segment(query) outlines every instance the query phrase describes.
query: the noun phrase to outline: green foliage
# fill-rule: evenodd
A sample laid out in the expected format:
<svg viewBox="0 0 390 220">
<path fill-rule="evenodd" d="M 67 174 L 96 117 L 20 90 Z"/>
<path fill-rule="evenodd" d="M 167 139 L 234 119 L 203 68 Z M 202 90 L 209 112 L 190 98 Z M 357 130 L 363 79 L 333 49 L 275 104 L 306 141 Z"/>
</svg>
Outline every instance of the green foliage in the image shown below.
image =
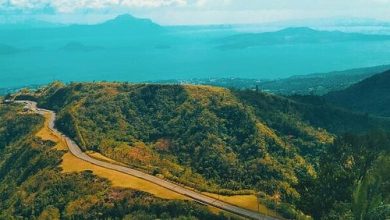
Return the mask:
<svg viewBox="0 0 390 220">
<path fill-rule="evenodd" d="M 388 150 L 390 141 L 387 134 L 382 132 L 373 132 L 367 135 L 346 135 L 335 138 L 344 132 L 363 133 L 378 127 L 388 129 L 388 123 L 368 116 L 356 114 L 330 106 L 322 99 L 310 96 L 298 96 L 287 98 L 263 93 L 248 91 L 232 91 L 220 88 L 203 86 L 160 85 L 116 83 L 73 83 L 65 87 L 61 86 L 55 89 L 48 88 L 51 92 L 39 97 L 40 105 L 59 111 L 56 126 L 73 138 L 86 149 L 98 151 L 111 158 L 155 175 L 161 176 L 201 190 L 226 194 L 264 192 L 269 205 L 288 218 L 305 219 L 309 217 L 302 213 L 311 214 L 315 219 L 354 218 L 358 215 L 368 215 L 385 216 L 387 211 L 378 202 L 386 202 L 387 197 L 381 194 L 368 195 L 367 192 L 376 187 L 380 193 L 385 189 L 378 186 L 388 180 L 371 174 L 367 174 L 379 156 Z M 91 214 L 90 207 L 101 206 L 94 195 L 73 200 L 73 205 L 68 207 L 74 214 L 87 212 Z M 142 211 L 126 217 L 138 219 Z M 146 215 L 146 219 L 155 217 L 154 213 Z M 358 214 L 358 208 L 366 209 Z M 368 197 L 368 204 L 362 203 Z M 76 209 L 85 206 L 86 210 Z"/>
<path fill-rule="evenodd" d="M 99 83 L 101 84 L 73 84 L 59 89 L 52 95 L 42 97 L 41 104 L 54 109 L 60 109 L 57 125 L 60 129 L 75 139 L 87 149 L 99 151 L 109 157 L 135 167 L 148 171 L 202 190 L 232 194 L 239 192 L 264 191 L 270 194 L 280 194 L 282 200 L 293 202 L 300 197 L 295 188 L 300 177 L 313 178 L 315 171 L 305 160 L 297 154 L 299 143 L 324 144 L 327 140 L 321 140 L 316 135 L 320 133 L 327 137 L 331 136 L 324 131 L 318 131 L 308 125 L 298 129 L 303 138 L 296 137 L 297 145 L 288 143 L 288 133 L 276 119 L 265 124 L 262 117 L 254 112 L 252 107 L 244 104 L 229 90 L 212 87 L 207 87 L 163 85 L 121 84 Z"/>
<path fill-rule="evenodd" d="M 305 211 L 311 213 L 317 219 L 333 219 L 334 216 L 345 216 L 345 218 L 366 219 L 378 219 L 372 217 L 376 215 L 381 216 L 388 215 L 389 199 L 389 182 L 388 167 L 390 147 L 390 135 L 379 131 L 364 135 L 359 136 L 351 135 L 345 135 L 337 140 L 321 157 L 318 178 L 315 182 L 303 196 L 305 197 L 299 207 Z"/>
<path fill-rule="evenodd" d="M 380 74 L 375 75 L 356 84 L 344 90 L 330 93 L 325 96 L 324 97 L 329 101 L 340 106 L 350 109 L 354 111 L 386 117 L 390 117 L 390 86 L 389 88 L 390 80 L 390 69 Z"/>
<path fill-rule="evenodd" d="M 390 218 L 390 177 L 389 173 L 390 167 L 390 154 L 385 154 L 380 156 L 375 162 L 373 166 L 369 169 L 366 175 L 358 182 L 353 194 L 353 198 L 352 209 L 357 219 L 386 219 Z"/>
<path fill-rule="evenodd" d="M 156 198 L 148 194 L 131 190 L 113 188 L 107 180 L 97 177 L 89 171 L 78 173 L 62 173 L 59 167 L 63 153 L 53 148 L 54 143 L 42 140 L 33 136 L 43 121 L 42 117 L 36 115 L 16 113 L 22 110 L 19 106 L 8 105 L 10 106 L 0 106 L 0 121 L 1 127 L 0 138 L 7 144 L 0 149 L 0 219 L 121 219 L 127 216 L 135 215 L 140 219 L 151 217 L 165 219 L 227 219 L 227 217 L 213 214 L 204 206 L 188 201 L 169 201 Z"/>
<path fill-rule="evenodd" d="M 15 142 L 20 140 L 29 133 L 33 130 L 37 128 L 37 123 L 38 125 L 44 121 L 41 117 L 35 116 L 22 115 L 22 114 L 17 115 L 17 112 L 21 110 L 20 108 L 12 105 L 0 105 L 0 151 L 4 149 L 7 146 Z"/>
</svg>

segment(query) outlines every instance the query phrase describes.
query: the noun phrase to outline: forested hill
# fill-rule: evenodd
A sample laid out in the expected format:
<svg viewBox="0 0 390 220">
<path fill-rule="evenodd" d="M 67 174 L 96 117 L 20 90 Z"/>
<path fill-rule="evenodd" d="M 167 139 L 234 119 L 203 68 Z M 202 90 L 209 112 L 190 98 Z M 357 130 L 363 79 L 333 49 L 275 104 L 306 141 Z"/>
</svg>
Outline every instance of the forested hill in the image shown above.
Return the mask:
<svg viewBox="0 0 390 220">
<path fill-rule="evenodd" d="M 86 150 L 97 151 L 110 158 L 152 174 L 178 182 L 203 191 L 227 194 L 257 194 L 267 204 L 287 218 L 296 218 L 304 216 L 299 210 L 314 216 L 326 215 L 326 212 L 319 213 L 315 211 L 315 202 L 321 200 L 321 188 L 314 187 L 333 180 L 329 177 L 323 177 L 321 173 L 325 162 L 320 163 L 339 134 L 346 132 L 365 132 L 371 129 L 387 126 L 385 122 L 380 122 L 367 116 L 355 114 L 331 107 L 325 103 L 305 104 L 298 99 L 294 100 L 265 93 L 250 91 L 235 91 L 209 86 L 173 85 L 114 83 L 73 83 L 66 86 L 60 83 L 53 84 L 34 93 L 20 96 L 21 99 L 30 98 L 37 100 L 41 106 L 58 111 L 57 127 L 74 139 Z M 369 165 L 381 153 L 375 150 L 375 157 L 359 159 L 359 161 L 369 160 Z M 348 183 L 352 192 L 356 175 Z M 320 210 L 333 210 L 332 204 L 328 204 Z M 358 149 L 349 153 L 357 156 L 362 152 Z M 329 200 L 334 202 L 339 200 L 331 194 Z M 350 205 L 352 199 L 343 197 Z M 340 158 L 340 163 L 344 163 L 344 158 Z"/>
<path fill-rule="evenodd" d="M 344 90 L 327 94 L 325 97 L 328 101 L 335 103 L 337 105 L 345 107 L 350 109 L 354 111 L 372 114 L 374 115 L 390 117 L 390 70 L 373 76 Z"/>
<path fill-rule="evenodd" d="M 35 135 L 43 126 L 43 117 L 36 114 L 27 114 L 22 105 L 0 104 L 0 219 L 138 219 L 227 219 L 227 217 L 211 213 L 206 207 L 190 202 L 160 199 L 144 192 L 121 188 L 113 187 L 111 182 L 95 175 L 90 171 L 74 173 L 62 172 L 61 164 L 65 152 L 54 147 L 55 143 L 51 141 L 45 141 Z"/>
</svg>

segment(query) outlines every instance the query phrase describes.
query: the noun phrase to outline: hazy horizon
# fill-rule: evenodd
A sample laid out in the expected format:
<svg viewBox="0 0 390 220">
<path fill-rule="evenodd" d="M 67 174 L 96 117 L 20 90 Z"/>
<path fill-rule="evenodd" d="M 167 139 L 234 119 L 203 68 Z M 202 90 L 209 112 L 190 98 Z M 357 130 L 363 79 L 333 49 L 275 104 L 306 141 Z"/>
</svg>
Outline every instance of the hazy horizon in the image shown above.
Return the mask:
<svg viewBox="0 0 390 220">
<path fill-rule="evenodd" d="M 326 1 L 314 1 L 302 0 L 296 1 L 280 0 L 271 2 L 263 0 L 250 0 L 243 3 L 237 0 L 120 0 L 88 0 L 82 1 L 70 0 L 27 0 L 19 1 L 13 0 L 11 1 L 0 1 L 0 23 L 7 23 L 19 20 L 28 20 L 35 19 L 55 23 L 84 23 L 93 24 L 103 22 L 113 18 L 121 14 L 131 14 L 137 17 L 148 18 L 161 25 L 201 25 L 224 24 L 260 24 L 277 22 L 304 21 L 327 19 L 350 20 L 350 19 L 371 20 L 390 22 L 390 0 L 377 0 L 339 1 L 334 0 Z"/>
<path fill-rule="evenodd" d="M 390 64 L 389 54 L 390 40 L 390 13 L 389 0 L 329 1 L 314 1 L 302 0 L 296 1 L 278 0 L 273 2 L 248 0 L 245 4 L 236 0 L 77 0 L 18 0 L 0 1 L 0 72 L 5 73 L 0 76 L 0 87 L 17 86 L 46 83 L 55 79 L 66 81 L 85 81 L 102 80 L 139 82 L 144 81 L 217 77 L 215 78 L 236 77 L 258 79 L 274 79 L 292 76 Z M 89 25 L 63 27 L 40 22 L 36 20 L 42 20 L 55 23 L 80 23 Z M 215 25 L 227 25 L 200 29 L 190 25 Z M 316 30 L 302 28 L 286 29 L 288 27 L 310 27 Z M 113 19 L 122 14 L 130 14 L 120 19 Z M 51 27 L 43 30 L 39 27 Z M 342 32 L 326 32 L 336 30 Z M 187 27 L 172 25 L 186 25 Z"/>
</svg>

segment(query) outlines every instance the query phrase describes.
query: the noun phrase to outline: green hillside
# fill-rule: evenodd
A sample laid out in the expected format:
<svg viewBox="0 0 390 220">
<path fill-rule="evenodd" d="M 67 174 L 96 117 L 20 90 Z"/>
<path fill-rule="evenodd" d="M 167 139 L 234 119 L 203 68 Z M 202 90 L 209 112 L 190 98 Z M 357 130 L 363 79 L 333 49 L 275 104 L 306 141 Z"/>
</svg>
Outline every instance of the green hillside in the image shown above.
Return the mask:
<svg viewBox="0 0 390 220">
<path fill-rule="evenodd" d="M 60 110 L 57 126 L 72 136 L 86 149 L 99 151 L 105 155 L 125 163 L 201 189 L 216 192 L 220 189 L 226 189 L 227 193 L 239 190 L 263 190 L 270 194 L 281 193 L 286 200 L 292 200 L 299 195 L 293 186 L 298 184 L 298 172 L 309 177 L 314 176 L 313 169 L 298 153 L 299 148 L 287 142 L 287 136 L 279 135 L 254 113 L 252 108 L 243 104 L 229 90 L 213 87 L 144 85 L 121 84 L 73 84 L 59 90 L 41 103 L 47 107 Z M 314 129 L 307 125 L 295 128 L 307 136 L 300 139 L 303 146 L 315 143 L 320 145 L 331 141 L 332 136 L 325 131 Z M 276 177 L 274 182 L 264 181 L 265 177 Z M 259 173 L 260 166 L 265 168 Z"/>
<path fill-rule="evenodd" d="M 362 68 L 351 69 L 340 71 L 321 73 L 315 73 L 304 75 L 298 75 L 286 78 L 270 80 L 264 79 L 249 79 L 232 77 L 230 78 L 211 78 L 179 80 L 167 80 L 155 81 L 156 83 L 167 84 L 185 84 L 204 85 L 208 85 L 229 88 L 233 88 L 242 90 L 247 89 L 260 90 L 275 94 L 291 96 L 289 95 L 323 95 L 330 92 L 342 90 L 347 88 L 374 75 L 378 74 L 390 69 L 390 65 L 380 65 L 382 66 L 377 66 Z"/>
<path fill-rule="evenodd" d="M 38 100 L 40 105 L 58 111 L 57 127 L 74 139 L 86 150 L 97 151 L 110 158 L 155 175 L 175 181 L 200 190 L 228 195 L 237 194 L 259 194 L 268 206 L 277 210 L 286 217 L 295 218 L 302 215 L 298 210 L 314 216 L 323 216 L 327 213 L 316 213 L 313 207 L 316 203 L 307 201 L 314 198 L 322 198 L 317 186 L 336 177 L 329 177 L 326 181 L 322 179 L 323 159 L 329 152 L 335 138 L 345 132 L 364 133 L 373 129 L 388 128 L 387 122 L 332 107 L 319 99 L 307 97 L 294 97 L 290 99 L 269 94 L 250 91 L 234 91 L 216 87 L 202 86 L 113 83 L 73 83 L 66 86 L 60 83 L 55 83 L 50 86 L 36 91 L 34 95 L 26 95 L 18 97 Z M 349 188 L 353 188 L 358 177 L 352 176 Z M 332 195 L 330 201 L 338 201 Z M 332 210 L 329 205 L 323 210 Z"/>
<path fill-rule="evenodd" d="M 49 141 L 45 141 L 33 136 L 43 124 L 43 117 L 32 114 L 24 114 L 21 106 L 0 104 L 0 219 L 127 219 L 228 219 L 223 216 L 212 214 L 206 207 L 190 202 L 160 199 L 146 193 L 132 190 L 111 187 L 111 182 L 98 177 L 87 171 L 80 173 L 61 173 L 59 166 L 63 152 L 53 149 L 54 143 Z"/>
<path fill-rule="evenodd" d="M 390 71 L 387 71 L 380 74 L 375 75 L 342 91 L 329 93 L 325 97 L 328 101 L 340 106 L 350 109 L 354 111 L 366 113 L 375 115 L 380 116 L 390 117 Z"/>
<path fill-rule="evenodd" d="M 352 69 L 348 70 L 331 72 L 327 73 L 319 73 L 304 75 L 289 77 L 289 78 L 263 82 L 259 83 L 259 87 L 263 90 L 278 94 L 289 95 L 297 94 L 306 95 L 313 94 L 318 95 L 322 95 L 326 94 L 330 92 L 342 90 L 347 88 L 350 86 L 370 77 L 376 74 L 378 74 L 390 69 L 390 65 L 382 65 L 384 66 L 379 66 L 364 68 Z"/>
<path fill-rule="evenodd" d="M 316 219 L 388 219 L 390 216 L 390 196 L 389 185 L 390 181 L 388 173 L 386 170 L 389 166 L 390 138 L 390 133 L 376 131 L 363 135 L 352 135 L 350 134 L 341 136 L 321 154 L 319 161 L 318 174 L 318 178 L 313 182 L 305 185 L 307 191 L 302 195 L 302 199 L 298 205 L 303 211 L 311 214 Z"/>
</svg>

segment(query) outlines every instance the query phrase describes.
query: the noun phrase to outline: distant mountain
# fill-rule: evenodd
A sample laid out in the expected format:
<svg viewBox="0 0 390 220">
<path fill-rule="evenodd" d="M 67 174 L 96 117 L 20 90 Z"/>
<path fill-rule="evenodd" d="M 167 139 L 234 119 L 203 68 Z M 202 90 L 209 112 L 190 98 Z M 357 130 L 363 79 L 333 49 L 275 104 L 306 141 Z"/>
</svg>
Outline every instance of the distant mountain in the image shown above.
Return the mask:
<svg viewBox="0 0 390 220">
<path fill-rule="evenodd" d="M 334 92 L 328 94 L 324 96 L 327 100 L 333 103 L 338 105 L 355 111 L 372 114 L 380 116 L 390 117 L 390 70 L 386 71 L 386 72 L 373 76 L 342 91 Z"/>
<path fill-rule="evenodd" d="M 316 95 L 323 95 L 330 92 L 344 89 L 369 77 L 387 70 L 390 69 L 390 65 L 384 65 L 382 66 L 378 66 L 365 68 L 361 68 L 348 70 L 331 72 L 327 73 L 319 73 L 304 75 L 294 76 L 284 79 L 269 81 L 263 81 L 258 84 L 262 90 L 268 91 L 274 93 L 286 95 L 298 94 L 303 95 L 313 94 Z"/>
<path fill-rule="evenodd" d="M 54 46 L 57 47 L 65 41 L 66 43 L 75 41 L 80 42 L 84 42 L 88 44 L 97 44 L 118 43 L 137 37 L 148 38 L 148 39 L 156 36 L 163 32 L 163 28 L 148 19 L 142 19 L 136 18 L 130 15 L 122 15 L 100 24 L 90 25 L 81 25 L 79 24 L 67 26 L 63 26 L 48 28 L 30 28 L 0 29 L 0 42 L 12 45 L 20 42 L 24 44 L 31 42 L 37 45 L 37 43 L 47 45 L 58 44 Z"/>
<path fill-rule="evenodd" d="M 137 18 L 129 14 L 122 14 L 124 15 L 120 15 L 113 19 L 105 22 L 97 26 L 120 27 L 118 28 L 124 27 L 133 28 L 137 28 L 148 29 L 146 28 L 153 29 L 159 29 L 162 27 L 160 26 L 149 19 Z"/>
<path fill-rule="evenodd" d="M 5 88 L 19 87 L 30 84 L 43 84 L 56 79 L 67 82 L 74 81 L 92 81 L 96 80 L 127 81 L 137 82 L 176 79 L 182 79 L 186 80 L 196 78 L 204 79 L 215 78 L 277 79 L 289 77 L 295 74 L 307 74 L 315 72 L 328 72 L 333 70 L 354 68 L 360 66 L 381 65 L 390 63 L 388 46 L 390 46 L 390 40 L 351 41 L 343 42 L 324 37 L 327 33 L 351 36 L 352 35 L 338 32 L 319 32 L 309 28 L 287 29 L 273 33 L 256 34 L 252 36 L 266 36 L 267 41 L 255 42 L 252 48 L 252 42 L 248 45 L 246 41 L 242 44 L 235 41 L 231 42 L 225 39 L 235 39 L 238 35 L 230 31 L 229 27 L 217 26 L 211 26 L 207 28 L 193 27 L 186 27 L 176 28 L 160 26 L 147 19 L 136 18 L 130 15 L 123 15 L 104 23 L 91 25 L 74 25 L 63 27 L 23 29 L 13 30 L 0 30 L 0 43 L 19 49 L 38 48 L 28 54 L 24 53 L 11 54 L 7 52 L 6 58 L 0 60 L 0 72 L 14 73 L 7 76 L 0 74 L 0 87 Z M 219 50 L 217 46 L 226 46 L 226 48 L 243 48 L 240 52 L 233 50 Z M 88 51 L 88 53 L 78 54 L 63 53 L 66 51 Z M 292 36 L 297 30 L 300 34 L 286 40 L 285 36 Z M 321 39 L 332 40 L 322 43 Z"/>
<path fill-rule="evenodd" d="M 327 43 L 341 42 L 354 41 L 386 41 L 390 40 L 390 35 L 372 35 L 356 33 L 346 33 L 338 31 L 320 31 L 305 27 L 293 27 L 274 32 L 256 33 L 252 33 L 240 34 L 224 38 L 218 40 L 219 48 L 224 49 L 239 49 L 264 45 L 273 45 L 296 44 Z"/>
<path fill-rule="evenodd" d="M 370 67 L 324 73 L 317 73 L 305 75 L 301 75 L 293 76 L 288 78 L 275 80 L 259 79 L 231 78 L 216 78 L 200 79 L 178 80 L 171 80 L 157 81 L 158 83 L 169 84 L 183 84 L 206 85 L 218 86 L 227 88 L 244 89 L 256 89 L 276 94 L 287 95 L 323 95 L 330 92 L 344 89 L 369 77 L 387 70 L 390 69 L 390 65 L 384 65 L 382 66 Z"/>
<path fill-rule="evenodd" d="M 152 35 L 164 30 L 163 28 L 157 24 L 152 22 L 150 19 L 145 19 L 133 17 L 133 16 L 128 14 L 124 14 L 100 24 L 92 25 L 74 25 L 70 26 L 65 30 L 70 31 L 82 31 L 78 34 L 88 34 L 92 32 L 99 35 L 104 34 L 114 35 L 115 34 L 127 34 L 148 35 Z M 123 37 L 122 35 L 118 37 Z"/>
</svg>

